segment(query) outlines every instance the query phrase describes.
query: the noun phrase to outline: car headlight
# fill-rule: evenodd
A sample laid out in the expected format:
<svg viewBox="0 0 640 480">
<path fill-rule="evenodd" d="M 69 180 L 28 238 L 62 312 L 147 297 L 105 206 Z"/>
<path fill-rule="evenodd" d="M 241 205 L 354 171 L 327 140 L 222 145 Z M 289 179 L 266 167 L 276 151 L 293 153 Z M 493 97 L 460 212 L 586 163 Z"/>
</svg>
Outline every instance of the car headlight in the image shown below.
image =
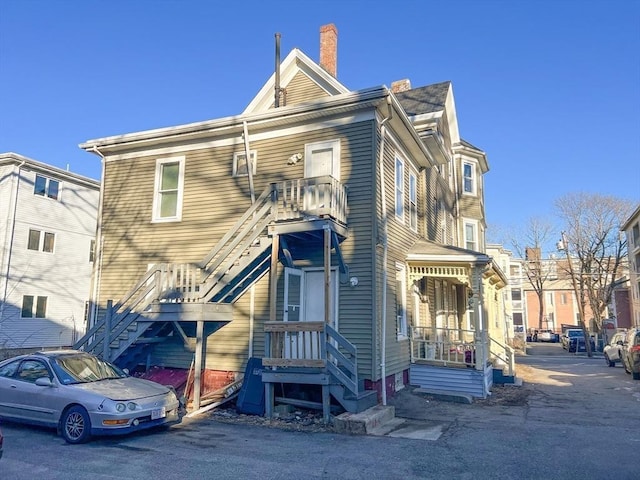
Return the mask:
<svg viewBox="0 0 640 480">
<path fill-rule="evenodd" d="M 137 404 L 133 402 L 129 402 L 127 405 L 128 409 L 133 411 L 134 410 L 137 408 Z"/>
<path fill-rule="evenodd" d="M 116 406 L 116 410 L 119 412 L 124 412 L 126 409 L 126 405 L 123 403 L 117 403 Z"/>
</svg>

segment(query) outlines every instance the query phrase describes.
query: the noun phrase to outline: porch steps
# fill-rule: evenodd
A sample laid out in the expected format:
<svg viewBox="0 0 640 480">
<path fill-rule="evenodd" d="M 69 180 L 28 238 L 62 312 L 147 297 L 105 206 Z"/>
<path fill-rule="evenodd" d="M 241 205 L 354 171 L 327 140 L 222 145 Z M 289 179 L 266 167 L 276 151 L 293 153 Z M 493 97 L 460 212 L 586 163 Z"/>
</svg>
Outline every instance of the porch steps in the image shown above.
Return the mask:
<svg viewBox="0 0 640 480">
<path fill-rule="evenodd" d="M 395 406 L 390 406 L 377 405 L 368 409 L 358 413 L 347 412 L 337 416 L 333 420 L 333 425 L 337 432 L 358 435 L 367 434 L 371 434 L 378 428 L 395 421 Z"/>
<path fill-rule="evenodd" d="M 347 412 L 354 413 L 362 412 L 375 406 L 378 404 L 378 400 L 377 391 L 371 390 L 362 391 L 357 396 L 352 393 L 341 384 L 330 384 L 330 393 L 344 408 Z"/>
<path fill-rule="evenodd" d="M 503 370 L 493 367 L 493 383 L 498 385 L 513 384 L 515 383 L 516 379 L 515 375 L 511 375 L 505 374 Z"/>
</svg>

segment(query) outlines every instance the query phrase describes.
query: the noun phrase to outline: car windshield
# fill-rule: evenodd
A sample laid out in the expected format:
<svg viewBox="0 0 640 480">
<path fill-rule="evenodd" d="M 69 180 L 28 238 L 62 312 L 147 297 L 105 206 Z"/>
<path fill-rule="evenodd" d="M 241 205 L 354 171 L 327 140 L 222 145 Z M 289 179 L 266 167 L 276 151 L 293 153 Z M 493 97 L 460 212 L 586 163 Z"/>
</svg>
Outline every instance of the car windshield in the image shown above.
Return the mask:
<svg viewBox="0 0 640 480">
<path fill-rule="evenodd" d="M 583 336 L 583 332 L 580 330 L 569 330 L 568 332 L 568 336 L 571 337 L 576 337 Z"/>
<path fill-rule="evenodd" d="M 69 355 L 62 355 L 52 359 L 52 366 L 63 384 L 73 384 L 94 382 L 109 379 L 123 378 L 128 375 L 117 367 L 94 356 L 87 354 L 71 354 Z"/>
</svg>

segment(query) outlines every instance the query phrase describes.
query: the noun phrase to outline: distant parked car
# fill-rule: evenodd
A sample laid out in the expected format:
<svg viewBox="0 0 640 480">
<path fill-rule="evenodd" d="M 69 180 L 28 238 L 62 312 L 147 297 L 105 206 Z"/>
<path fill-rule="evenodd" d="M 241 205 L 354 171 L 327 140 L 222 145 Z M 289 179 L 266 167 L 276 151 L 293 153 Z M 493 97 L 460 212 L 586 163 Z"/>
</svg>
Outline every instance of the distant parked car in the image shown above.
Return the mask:
<svg viewBox="0 0 640 480">
<path fill-rule="evenodd" d="M 180 422 L 179 402 L 173 390 L 158 383 L 130 376 L 116 366 L 88 353 L 74 350 L 58 350 L 19 356 L 0 362 L 0 417 L 14 421 L 57 428 L 66 442 L 73 444 L 86 442 L 93 435 L 123 434 L 156 426 Z"/>
<path fill-rule="evenodd" d="M 554 343 L 558 341 L 558 335 L 551 330 L 539 330 L 533 333 L 533 341 L 540 342 L 550 342 Z"/>
<path fill-rule="evenodd" d="M 568 329 L 563 332 L 561 339 L 563 349 L 568 350 L 569 348 L 570 340 L 573 338 L 583 337 L 582 329 L 578 328 L 573 329 Z"/>
<path fill-rule="evenodd" d="M 626 336 L 626 331 L 621 331 L 615 333 L 611 338 L 609 342 L 604 348 L 604 358 L 609 367 L 614 367 L 616 363 L 621 363 L 623 360 L 623 350 L 624 340 Z"/>
<path fill-rule="evenodd" d="M 622 362 L 626 372 L 632 374 L 633 380 L 640 380 L 640 328 L 632 328 L 627 331 L 623 345 L 623 353 L 622 351 L 623 362 Z"/>
<path fill-rule="evenodd" d="M 584 336 L 582 329 L 567 329 L 562 337 L 562 345 L 563 349 L 566 349 L 569 353 L 582 352 L 586 351 Z M 591 351 L 595 353 L 595 341 L 592 336 L 590 339 Z"/>
</svg>

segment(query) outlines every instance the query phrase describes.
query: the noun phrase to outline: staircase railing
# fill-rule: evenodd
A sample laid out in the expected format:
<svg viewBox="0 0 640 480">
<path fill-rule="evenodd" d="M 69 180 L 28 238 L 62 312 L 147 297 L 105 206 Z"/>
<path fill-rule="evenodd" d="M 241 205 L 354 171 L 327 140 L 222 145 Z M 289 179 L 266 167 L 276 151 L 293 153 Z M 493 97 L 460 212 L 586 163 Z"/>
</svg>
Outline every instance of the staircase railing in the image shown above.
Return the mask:
<svg viewBox="0 0 640 480">
<path fill-rule="evenodd" d="M 268 185 L 258 199 L 228 231 L 199 264 L 162 264 L 152 266 L 123 298 L 113 306 L 110 312 L 109 333 L 105 327 L 105 317 L 100 318 L 73 347 L 92 351 L 97 350 L 100 343 L 104 347 L 126 331 L 153 302 L 167 303 L 196 302 L 209 301 L 213 290 L 249 248 L 265 235 L 269 224 L 276 220 L 292 220 L 329 215 L 339 221 L 346 223 L 346 188 L 335 179 L 327 176 L 274 183 Z M 225 300 L 230 297 L 225 293 Z"/>
<path fill-rule="evenodd" d="M 514 376 L 515 372 L 515 358 L 514 349 L 508 345 L 504 345 L 491 337 L 489 337 L 490 347 L 497 346 L 499 351 L 497 351 L 493 348 L 490 348 L 491 355 L 500 360 L 507 366 L 509 376 Z"/>
</svg>

